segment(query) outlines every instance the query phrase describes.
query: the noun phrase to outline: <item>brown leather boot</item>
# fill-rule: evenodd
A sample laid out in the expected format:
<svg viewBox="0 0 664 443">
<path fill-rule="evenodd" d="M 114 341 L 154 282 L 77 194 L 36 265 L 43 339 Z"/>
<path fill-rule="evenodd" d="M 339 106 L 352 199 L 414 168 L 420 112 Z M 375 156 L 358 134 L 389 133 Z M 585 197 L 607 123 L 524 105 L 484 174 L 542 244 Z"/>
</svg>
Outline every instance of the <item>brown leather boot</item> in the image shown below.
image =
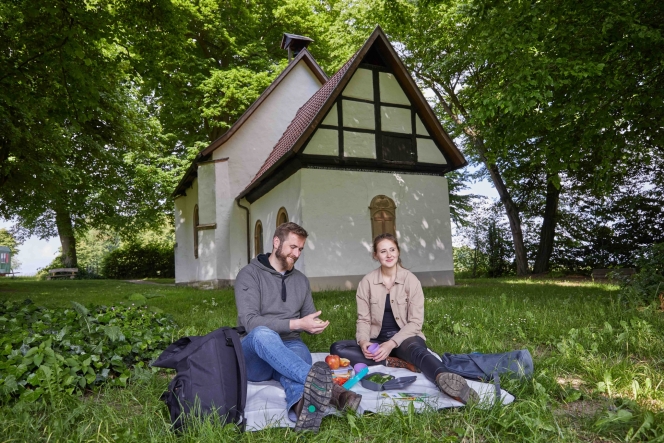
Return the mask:
<svg viewBox="0 0 664 443">
<path fill-rule="evenodd" d="M 402 359 L 395 357 L 387 357 L 386 361 L 385 366 L 390 367 L 403 368 L 407 369 L 412 372 L 419 373 L 421 372 L 416 366 Z"/>
<path fill-rule="evenodd" d="M 355 411 L 358 409 L 362 396 L 352 391 L 346 389 L 340 385 L 334 384 L 332 391 L 332 396 L 330 400 L 330 404 L 340 411 L 344 409 Z"/>
</svg>

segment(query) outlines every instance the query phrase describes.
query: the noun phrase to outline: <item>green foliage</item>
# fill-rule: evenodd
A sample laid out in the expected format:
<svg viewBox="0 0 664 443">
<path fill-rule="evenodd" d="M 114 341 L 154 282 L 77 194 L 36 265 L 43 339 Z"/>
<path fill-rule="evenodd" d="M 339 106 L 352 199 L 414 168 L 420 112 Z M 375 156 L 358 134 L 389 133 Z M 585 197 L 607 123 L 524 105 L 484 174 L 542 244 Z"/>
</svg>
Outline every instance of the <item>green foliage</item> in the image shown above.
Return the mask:
<svg viewBox="0 0 664 443">
<path fill-rule="evenodd" d="M 106 278 L 124 279 L 154 277 L 160 277 L 165 278 L 174 277 L 175 270 L 173 246 L 169 245 L 149 243 L 147 244 L 140 244 L 136 242 L 128 242 L 121 247 L 110 252 L 104 259 L 102 267 L 102 273 Z"/>
<path fill-rule="evenodd" d="M 516 396 L 516 401 L 507 407 L 468 407 L 453 410 L 354 415 L 324 418 L 318 439 L 343 442 L 428 441 L 458 442 L 462 440 L 496 442 L 658 441 L 664 434 L 664 396 L 661 363 L 664 339 L 659 332 L 664 328 L 664 318 L 657 310 L 638 308 L 625 303 L 618 286 L 602 284 L 504 279 L 457 280 L 455 287 L 425 288 L 425 333 L 429 347 L 438 352 L 501 352 L 527 347 L 534 357 L 535 375 L 529 383 L 501 380 L 504 389 Z M 141 369 L 133 371 L 126 387 L 118 388 L 105 382 L 94 395 L 80 396 L 59 393 L 33 403 L 18 401 L 0 406 L 0 440 L 37 441 L 50 434 L 52 441 L 85 441 L 242 442 L 301 441 L 303 435 L 281 428 L 241 434 L 231 426 L 222 428 L 213 420 L 196 421 L 183 435 L 172 434 L 166 408 L 159 398 L 170 378 Z M 89 309 L 89 302 L 118 306 L 132 294 L 165 295 L 147 299 L 151 306 L 157 306 L 172 314 L 182 329 L 173 332 L 172 341 L 184 335 L 203 335 L 223 325 L 233 325 L 236 319 L 232 290 L 207 291 L 155 285 L 141 286 L 110 280 L 49 282 L 10 280 L 0 282 L 3 298 L 17 300 L 27 295 L 50 308 L 70 307 L 73 298 Z M 313 294 L 316 306 L 331 323 L 324 333 L 302 337 L 313 352 L 328 352 L 331 342 L 354 337 L 356 316 L 353 291 L 326 291 Z"/>
<path fill-rule="evenodd" d="M 10 248 L 12 255 L 17 255 L 19 251 L 18 249 L 19 243 L 13 234 L 4 228 L 0 228 L 0 245 L 5 246 Z"/>
<path fill-rule="evenodd" d="M 632 298 L 637 301 L 645 304 L 658 303 L 664 303 L 664 243 L 658 243 L 642 249 L 636 261 L 638 272 L 624 283 L 623 290 L 627 297 Z"/>
<path fill-rule="evenodd" d="M 78 394 L 104 383 L 116 386 L 126 386 L 132 370 L 146 370 L 148 363 L 159 355 L 162 349 L 172 341 L 175 324 L 168 316 L 154 313 L 144 307 L 120 306 L 87 308 L 78 302 L 72 302 L 73 309 L 39 307 L 27 299 L 24 303 L 6 301 L 0 304 L 0 401 L 5 402 L 15 397 L 25 402 L 33 402 L 44 396 L 51 396 L 59 393 Z"/>
<path fill-rule="evenodd" d="M 87 271 L 91 274 L 100 274 L 101 267 L 103 260 L 106 255 L 120 246 L 120 236 L 109 230 L 102 230 L 92 229 L 77 238 L 77 256 L 79 269 Z"/>
</svg>

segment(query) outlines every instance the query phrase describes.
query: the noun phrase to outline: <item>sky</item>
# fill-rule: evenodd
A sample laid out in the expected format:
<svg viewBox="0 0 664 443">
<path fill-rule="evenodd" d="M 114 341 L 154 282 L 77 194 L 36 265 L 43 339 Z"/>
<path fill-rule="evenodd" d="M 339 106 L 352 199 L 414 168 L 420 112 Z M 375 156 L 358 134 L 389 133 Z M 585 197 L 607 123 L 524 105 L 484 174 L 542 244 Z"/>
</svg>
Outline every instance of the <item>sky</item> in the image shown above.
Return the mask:
<svg viewBox="0 0 664 443">
<path fill-rule="evenodd" d="M 19 275 L 35 275 L 38 269 L 46 266 L 54 259 L 57 254 L 60 243 L 57 237 L 47 240 L 41 240 L 37 237 L 33 236 L 28 238 L 23 244 L 19 246 L 19 250 L 18 259 L 21 264 L 20 268 L 18 269 Z M 0 219 L 0 229 L 3 228 L 10 230 L 13 226 L 13 222 Z"/>
<path fill-rule="evenodd" d="M 48 265 L 55 257 L 58 253 L 58 249 L 60 246 L 59 238 L 57 237 L 45 240 L 41 240 L 37 237 L 32 237 L 28 238 L 19 248 L 18 260 L 20 261 L 21 265 L 18 271 L 22 276 L 31 275 L 35 275 L 39 269 Z M 483 181 L 477 183 L 471 184 L 469 189 L 463 192 L 484 195 L 496 199 L 498 195 L 492 184 L 487 181 Z M 14 223 L 0 219 L 0 228 L 10 229 Z"/>
</svg>

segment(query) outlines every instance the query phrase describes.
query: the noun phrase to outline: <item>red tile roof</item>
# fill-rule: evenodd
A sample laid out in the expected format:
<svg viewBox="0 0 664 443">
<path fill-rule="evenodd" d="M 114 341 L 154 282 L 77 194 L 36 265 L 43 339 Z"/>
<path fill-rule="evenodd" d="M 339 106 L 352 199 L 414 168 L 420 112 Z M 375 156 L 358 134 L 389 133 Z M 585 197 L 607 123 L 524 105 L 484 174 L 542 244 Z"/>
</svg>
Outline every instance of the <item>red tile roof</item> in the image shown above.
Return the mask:
<svg viewBox="0 0 664 443">
<path fill-rule="evenodd" d="M 241 195 L 265 174 L 276 163 L 293 148 L 294 145 L 300 138 L 318 115 L 325 104 L 336 89 L 344 75 L 348 70 L 359 52 L 358 51 L 303 105 L 298 111 L 269 156 L 247 187 L 242 191 Z"/>
</svg>

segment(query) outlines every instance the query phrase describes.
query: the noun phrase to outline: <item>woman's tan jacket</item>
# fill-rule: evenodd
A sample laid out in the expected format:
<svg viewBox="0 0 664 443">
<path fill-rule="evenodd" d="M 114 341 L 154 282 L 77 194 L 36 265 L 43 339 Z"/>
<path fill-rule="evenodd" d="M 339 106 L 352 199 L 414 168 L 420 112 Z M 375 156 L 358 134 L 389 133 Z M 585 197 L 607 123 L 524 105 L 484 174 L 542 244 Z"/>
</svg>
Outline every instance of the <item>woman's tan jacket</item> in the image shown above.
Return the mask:
<svg viewBox="0 0 664 443">
<path fill-rule="evenodd" d="M 425 338 L 421 331 L 424 318 L 424 296 L 420 282 L 413 273 L 397 265 L 397 273 L 394 285 L 390 290 L 390 302 L 395 319 L 401 330 L 391 338 L 398 346 L 407 338 L 414 336 Z M 356 339 L 358 343 L 363 340 L 369 340 L 377 337 L 380 332 L 385 309 L 385 302 L 388 291 L 384 285 L 381 269 L 379 268 L 364 276 L 358 287 L 356 295 L 357 308 Z"/>
</svg>

